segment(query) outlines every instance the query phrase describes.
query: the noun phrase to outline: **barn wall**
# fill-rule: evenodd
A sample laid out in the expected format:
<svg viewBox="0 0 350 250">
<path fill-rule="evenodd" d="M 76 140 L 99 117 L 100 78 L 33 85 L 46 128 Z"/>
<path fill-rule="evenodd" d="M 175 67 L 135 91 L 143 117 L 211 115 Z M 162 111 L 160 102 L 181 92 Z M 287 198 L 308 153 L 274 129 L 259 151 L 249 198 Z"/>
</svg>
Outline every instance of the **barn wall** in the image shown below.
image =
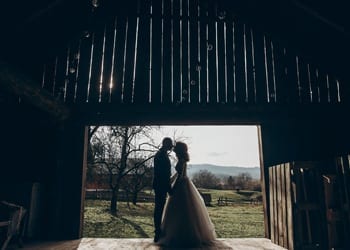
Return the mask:
<svg viewBox="0 0 350 250">
<path fill-rule="evenodd" d="M 266 167 L 275 165 L 281 163 L 293 161 L 318 160 L 328 159 L 338 155 L 345 154 L 350 152 L 350 137 L 349 122 L 344 121 L 310 120 L 304 121 L 296 121 L 265 123 L 261 125 L 262 141 L 264 165 Z"/>
<path fill-rule="evenodd" d="M 56 156 L 57 142 L 56 126 L 51 123 L 45 115 L 42 119 L 37 120 L 34 116 L 30 119 L 26 119 L 21 110 L 16 110 L 9 116 L 3 116 L 4 120 L 0 123 L 1 136 L 0 151 L 0 200 L 4 200 L 24 206 L 29 212 L 28 229 L 26 233 L 26 238 L 40 239 L 49 237 L 50 231 L 50 214 L 55 187 L 53 184 L 55 179 L 55 170 L 57 166 Z"/>
</svg>

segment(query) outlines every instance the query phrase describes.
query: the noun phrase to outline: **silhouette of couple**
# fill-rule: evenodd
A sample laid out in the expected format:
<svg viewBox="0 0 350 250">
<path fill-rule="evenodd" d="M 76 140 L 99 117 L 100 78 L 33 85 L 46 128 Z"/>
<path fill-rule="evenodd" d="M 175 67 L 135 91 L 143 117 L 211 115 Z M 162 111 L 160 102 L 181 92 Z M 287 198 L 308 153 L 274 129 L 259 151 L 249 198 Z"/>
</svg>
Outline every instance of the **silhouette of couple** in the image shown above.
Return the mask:
<svg viewBox="0 0 350 250">
<path fill-rule="evenodd" d="M 200 194 L 192 182 L 187 176 L 186 171 L 189 158 L 188 150 L 186 144 L 178 141 L 174 147 L 173 142 L 171 138 L 165 137 L 162 142 L 162 146 L 155 155 L 154 160 L 154 171 L 153 188 L 155 192 L 155 198 L 154 221 L 155 233 L 154 242 L 161 246 L 186 248 L 195 247 L 209 246 L 214 244 L 216 240 L 216 235 L 214 227 L 210 219 L 204 202 Z M 176 172 L 171 178 L 171 163 L 168 154 L 173 149 L 177 158 L 177 162 L 175 167 Z"/>
</svg>

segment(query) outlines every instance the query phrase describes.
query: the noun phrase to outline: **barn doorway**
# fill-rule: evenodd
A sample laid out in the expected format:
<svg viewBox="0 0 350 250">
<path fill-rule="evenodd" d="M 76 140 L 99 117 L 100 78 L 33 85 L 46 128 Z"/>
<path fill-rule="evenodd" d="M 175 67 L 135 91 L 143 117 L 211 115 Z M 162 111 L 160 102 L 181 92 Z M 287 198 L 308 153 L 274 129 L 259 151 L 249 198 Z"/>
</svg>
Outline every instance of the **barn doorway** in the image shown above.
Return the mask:
<svg viewBox="0 0 350 250">
<path fill-rule="evenodd" d="M 188 175 L 201 194 L 205 202 L 211 219 L 220 238 L 250 238 L 265 237 L 264 212 L 262 199 L 261 164 L 259 131 L 260 127 L 255 125 L 244 126 L 230 125 L 177 125 L 173 126 L 129 126 L 89 127 L 89 149 L 85 185 L 85 194 L 83 222 L 83 237 L 101 238 L 153 238 L 153 223 L 154 193 L 152 189 L 153 161 L 152 157 L 161 143 L 163 137 L 170 137 L 177 141 L 184 141 L 189 147 L 190 160 L 188 166 Z M 120 170 L 120 160 L 123 156 L 117 151 L 121 148 L 120 139 L 123 129 L 129 128 L 130 135 L 135 133 L 129 142 L 128 163 L 125 169 Z M 115 211 L 111 213 L 113 207 L 112 202 L 112 188 L 117 188 L 117 201 Z M 174 153 L 170 153 L 171 163 L 175 167 L 176 161 Z M 116 183 L 119 175 L 119 183 Z"/>
</svg>

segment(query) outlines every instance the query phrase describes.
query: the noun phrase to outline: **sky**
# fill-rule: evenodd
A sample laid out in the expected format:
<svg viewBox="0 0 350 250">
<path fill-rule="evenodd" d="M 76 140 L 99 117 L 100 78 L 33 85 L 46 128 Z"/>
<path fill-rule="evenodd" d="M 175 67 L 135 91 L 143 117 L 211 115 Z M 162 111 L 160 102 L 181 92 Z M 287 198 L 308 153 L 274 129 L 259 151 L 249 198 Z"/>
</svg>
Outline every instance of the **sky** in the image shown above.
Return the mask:
<svg viewBox="0 0 350 250">
<path fill-rule="evenodd" d="M 259 158 L 259 152 L 257 126 L 162 126 L 159 132 L 157 132 L 153 137 L 161 143 L 163 137 L 167 136 L 187 143 L 189 149 L 190 159 L 189 164 L 200 164 L 205 163 L 223 166 L 256 167 L 260 167 Z"/>
</svg>

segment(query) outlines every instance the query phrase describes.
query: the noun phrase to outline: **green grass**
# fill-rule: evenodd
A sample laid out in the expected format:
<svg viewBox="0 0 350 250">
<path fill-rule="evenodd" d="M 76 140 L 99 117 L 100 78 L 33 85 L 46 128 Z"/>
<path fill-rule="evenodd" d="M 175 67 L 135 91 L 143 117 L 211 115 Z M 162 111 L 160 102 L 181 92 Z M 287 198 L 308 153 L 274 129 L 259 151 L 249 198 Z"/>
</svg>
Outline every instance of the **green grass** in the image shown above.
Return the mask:
<svg viewBox="0 0 350 250">
<path fill-rule="evenodd" d="M 149 238 L 153 237 L 153 215 L 154 203 L 140 203 L 135 206 L 130 203 L 130 207 L 127 206 L 126 202 L 118 202 L 118 216 L 113 216 L 108 212 L 109 206 L 109 201 L 91 200 L 86 200 L 85 203 L 84 215 L 83 236 L 88 237 L 115 238 Z M 264 219 L 262 205 L 253 205 L 247 204 L 224 206 L 216 206 L 216 201 L 219 196 L 224 196 L 230 198 L 234 198 L 238 201 L 246 200 L 245 195 L 231 191 L 221 190 L 200 190 L 203 192 L 210 192 L 212 195 L 212 206 L 207 207 L 210 217 L 215 226 L 218 237 L 223 238 L 261 237 L 264 237 Z"/>
</svg>

